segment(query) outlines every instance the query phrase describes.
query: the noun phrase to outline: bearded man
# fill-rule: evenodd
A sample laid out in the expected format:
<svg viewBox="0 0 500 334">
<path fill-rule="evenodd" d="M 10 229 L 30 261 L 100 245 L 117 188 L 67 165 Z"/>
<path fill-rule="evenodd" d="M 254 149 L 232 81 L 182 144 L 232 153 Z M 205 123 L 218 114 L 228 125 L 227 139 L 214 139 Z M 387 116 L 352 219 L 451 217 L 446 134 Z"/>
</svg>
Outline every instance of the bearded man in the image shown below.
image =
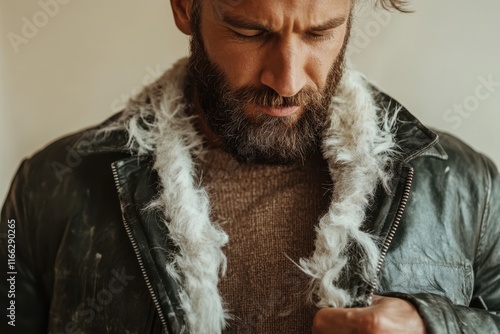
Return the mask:
<svg viewBox="0 0 500 334">
<path fill-rule="evenodd" d="M 9 276 L 1 282 L 1 304 L 15 326 L 2 321 L 2 333 L 380 333 L 495 333 L 500 329 L 500 180 L 495 165 L 454 137 L 427 129 L 402 106 L 344 64 L 356 1 L 346 0 L 171 0 L 176 26 L 191 38 L 191 53 L 130 102 L 124 110 L 98 126 L 56 141 L 21 164 L 2 211 L 1 260 L 9 265 Z M 385 8 L 405 9 L 401 1 L 380 1 Z M 15 299 L 8 297 L 14 286 Z"/>
</svg>

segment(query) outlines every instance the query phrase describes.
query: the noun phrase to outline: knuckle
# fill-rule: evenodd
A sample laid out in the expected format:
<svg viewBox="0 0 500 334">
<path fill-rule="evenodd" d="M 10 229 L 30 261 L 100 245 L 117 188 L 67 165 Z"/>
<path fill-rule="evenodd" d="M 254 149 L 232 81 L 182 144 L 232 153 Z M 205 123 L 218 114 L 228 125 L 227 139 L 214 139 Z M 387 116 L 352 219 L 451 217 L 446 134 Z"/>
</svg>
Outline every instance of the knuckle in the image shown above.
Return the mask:
<svg viewBox="0 0 500 334">
<path fill-rule="evenodd" d="M 382 323 L 380 315 L 374 312 L 368 312 L 363 318 L 363 327 L 367 329 L 369 332 L 373 333 L 377 333 L 382 331 Z"/>
<path fill-rule="evenodd" d="M 324 309 L 320 309 L 316 314 L 313 320 L 312 327 L 312 332 L 313 334 L 317 334 L 322 333 L 325 327 L 326 320 L 325 319 L 325 311 Z"/>
</svg>

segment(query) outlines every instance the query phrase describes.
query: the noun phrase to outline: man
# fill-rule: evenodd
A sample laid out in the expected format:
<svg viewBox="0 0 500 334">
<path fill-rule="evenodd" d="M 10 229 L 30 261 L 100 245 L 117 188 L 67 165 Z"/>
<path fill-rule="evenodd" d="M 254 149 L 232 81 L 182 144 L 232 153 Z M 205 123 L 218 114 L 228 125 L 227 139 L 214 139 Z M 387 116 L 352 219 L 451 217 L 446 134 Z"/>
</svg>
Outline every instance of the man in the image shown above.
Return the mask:
<svg viewBox="0 0 500 334">
<path fill-rule="evenodd" d="M 191 58 L 181 61 L 129 103 L 125 110 L 96 127 L 58 140 L 21 164 L 2 212 L 1 260 L 9 266 L 8 277 L 2 281 L 1 301 L 8 318 L 2 324 L 2 332 L 51 333 L 395 333 L 498 332 L 500 303 L 500 180 L 494 164 L 453 137 L 428 130 L 403 107 L 345 66 L 345 55 L 355 3 L 348 0 L 263 0 L 247 1 L 171 0 L 176 26 L 191 37 Z M 383 1 L 384 6 L 402 9 L 399 1 Z"/>
</svg>

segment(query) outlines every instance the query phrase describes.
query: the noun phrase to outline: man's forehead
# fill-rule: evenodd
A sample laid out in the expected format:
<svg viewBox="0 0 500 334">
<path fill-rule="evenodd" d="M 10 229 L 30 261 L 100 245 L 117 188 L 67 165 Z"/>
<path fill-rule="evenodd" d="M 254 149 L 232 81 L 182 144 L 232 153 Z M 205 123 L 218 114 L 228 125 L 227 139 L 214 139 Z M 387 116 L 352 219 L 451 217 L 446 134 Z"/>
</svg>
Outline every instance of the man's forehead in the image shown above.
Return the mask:
<svg viewBox="0 0 500 334">
<path fill-rule="evenodd" d="M 226 22 L 231 19 L 240 21 L 245 20 L 253 22 L 258 22 L 266 26 L 273 27 L 281 27 L 282 25 L 292 23 L 300 28 L 308 28 L 318 26 L 335 19 L 347 18 L 350 12 L 351 6 L 351 0 L 201 0 L 212 7 L 215 19 Z"/>
</svg>

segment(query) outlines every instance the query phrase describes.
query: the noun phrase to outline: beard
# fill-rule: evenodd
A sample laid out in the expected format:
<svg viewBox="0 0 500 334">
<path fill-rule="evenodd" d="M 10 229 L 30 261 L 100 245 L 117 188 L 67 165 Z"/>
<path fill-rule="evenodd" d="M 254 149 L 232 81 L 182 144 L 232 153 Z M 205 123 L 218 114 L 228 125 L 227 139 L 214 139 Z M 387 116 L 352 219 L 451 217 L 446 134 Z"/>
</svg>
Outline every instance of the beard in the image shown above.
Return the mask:
<svg viewBox="0 0 500 334">
<path fill-rule="evenodd" d="M 207 124 L 223 143 L 223 148 L 240 162 L 270 164 L 289 164 L 299 161 L 303 161 L 315 153 L 320 146 L 322 134 L 326 124 L 330 102 L 343 75 L 345 64 L 345 54 L 350 27 L 349 23 L 347 34 L 341 50 L 329 71 L 324 89 L 320 91 L 307 86 L 292 97 L 282 97 L 268 86 L 231 88 L 228 79 L 220 67 L 211 61 L 205 49 L 198 23 L 194 25 L 193 35 L 190 42 L 191 53 L 188 65 L 188 90 L 193 92 L 197 98 Z M 302 108 L 302 113 L 297 117 L 279 117 L 261 113 L 250 115 L 244 111 L 248 105 L 277 108 L 298 106 Z M 197 19 L 193 13 L 193 20 Z"/>
</svg>

